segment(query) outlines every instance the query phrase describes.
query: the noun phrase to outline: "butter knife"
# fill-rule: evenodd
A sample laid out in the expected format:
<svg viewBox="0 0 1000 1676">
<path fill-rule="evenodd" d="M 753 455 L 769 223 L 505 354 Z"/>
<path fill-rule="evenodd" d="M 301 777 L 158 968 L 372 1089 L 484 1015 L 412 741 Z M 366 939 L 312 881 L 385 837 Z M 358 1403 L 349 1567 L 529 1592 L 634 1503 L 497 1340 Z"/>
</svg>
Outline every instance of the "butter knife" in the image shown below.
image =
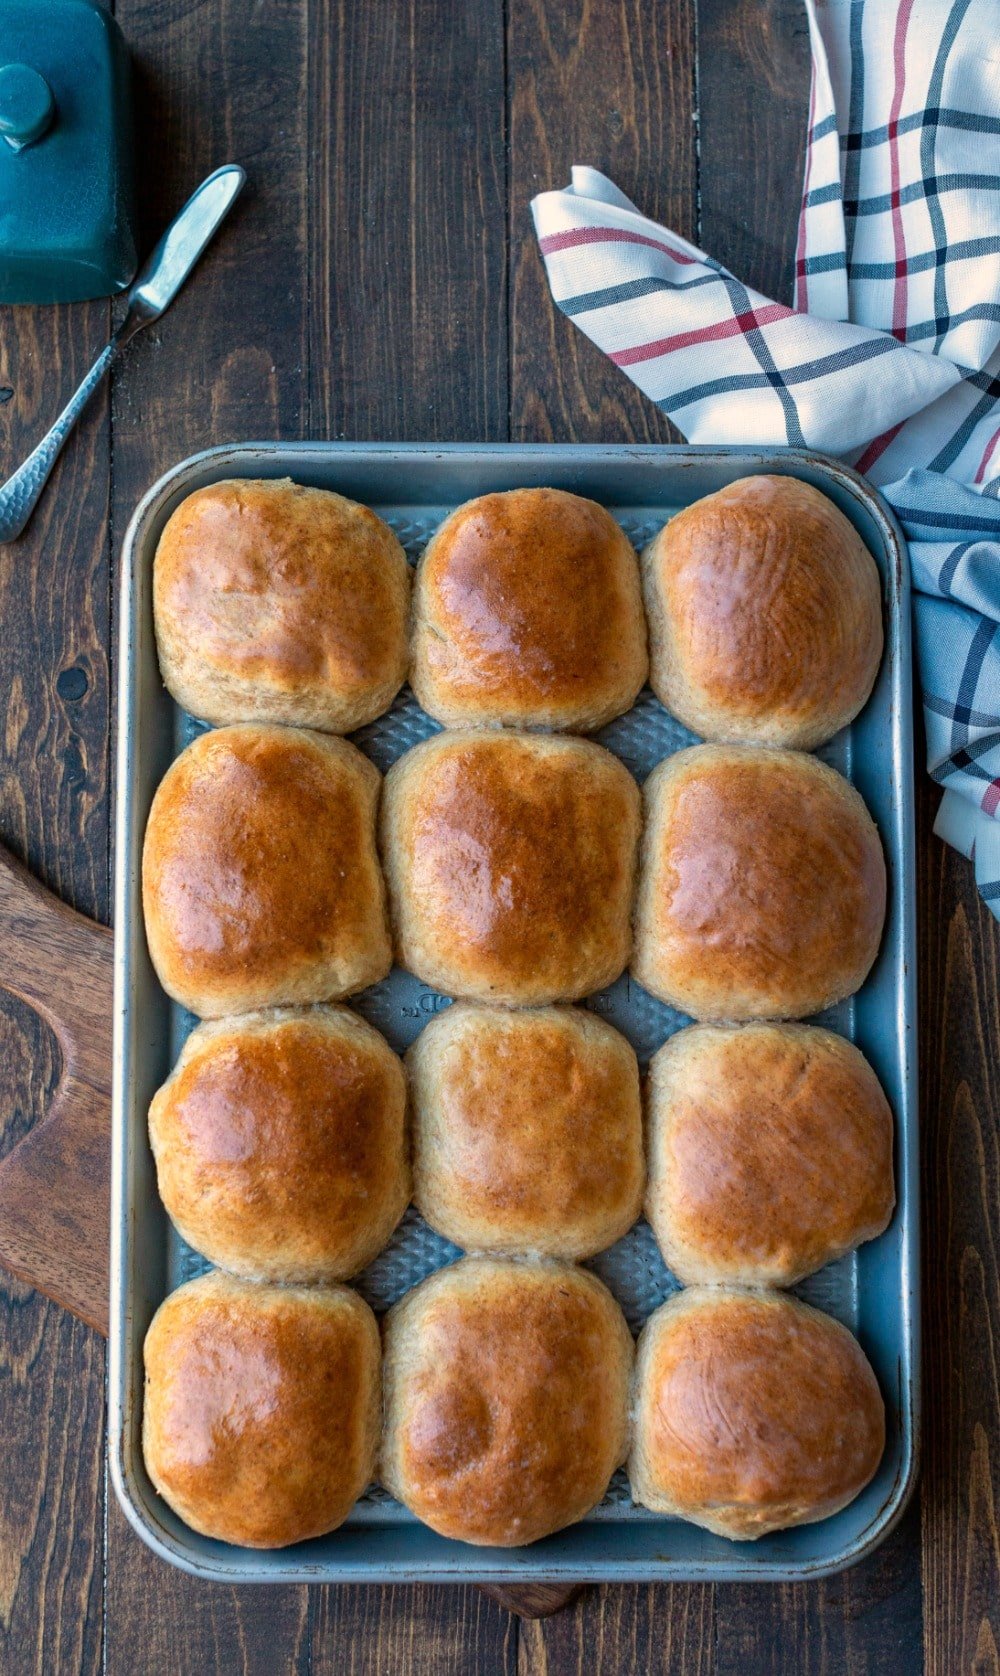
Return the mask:
<svg viewBox="0 0 1000 1676">
<path fill-rule="evenodd" d="M 160 317 L 170 305 L 240 193 L 247 176 L 241 166 L 230 164 L 217 169 L 202 182 L 158 242 L 127 293 L 127 310 L 115 333 L 49 431 L 21 466 L 0 489 L 0 543 L 9 543 L 19 536 L 29 520 L 61 450 L 82 411 L 123 348 L 138 331 Z"/>
</svg>

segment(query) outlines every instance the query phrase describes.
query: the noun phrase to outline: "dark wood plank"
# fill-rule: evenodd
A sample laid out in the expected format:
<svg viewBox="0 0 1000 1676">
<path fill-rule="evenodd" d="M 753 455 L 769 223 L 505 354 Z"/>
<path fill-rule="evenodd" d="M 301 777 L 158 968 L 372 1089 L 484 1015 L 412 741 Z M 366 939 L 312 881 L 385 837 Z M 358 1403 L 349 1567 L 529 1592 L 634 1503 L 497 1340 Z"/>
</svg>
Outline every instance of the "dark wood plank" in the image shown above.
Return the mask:
<svg viewBox="0 0 1000 1676">
<path fill-rule="evenodd" d="M 108 647 L 110 596 L 108 537 L 109 427 L 105 394 L 94 400 L 56 467 L 49 489 L 22 539 L 0 549 L 0 687 L 5 702 L 3 743 L 0 752 L 0 840 L 45 883 L 83 911 L 106 921 L 108 913 Z M 0 406 L 0 437 L 4 473 L 25 458 L 108 340 L 109 310 L 104 302 L 60 308 L 0 310 L 0 392 L 12 391 Z"/>
<path fill-rule="evenodd" d="M 924 1639 L 926 1676 L 1000 1672 L 1000 1301 L 1000 1257 L 997 1210 L 1000 1199 L 1000 1061 L 1000 930 L 977 896 L 970 864 L 935 839 L 930 829 L 939 794 L 922 775 L 918 913 L 921 930 L 921 1053 L 924 1250 L 924 1465 L 922 1478 Z"/>
<path fill-rule="evenodd" d="M 0 549 L 0 692 L 3 696 L 3 734 L 0 749 L 0 839 L 59 892 L 91 915 L 108 917 L 107 723 L 110 604 L 106 517 L 109 471 L 109 432 L 106 401 L 97 400 L 57 466 L 51 488 L 23 539 Z M 0 1668 L 21 1673 L 100 1669 L 102 1632 L 103 1418 L 104 1349 L 97 1335 L 7 1276 L 0 1276 L 4 1373 L 0 1380 L 0 1433 L 4 1441 L 3 1537 L 0 1564 Z M 20 462 L 52 420 L 107 337 L 108 308 L 101 303 L 71 308 L 0 310 L 0 434 L 4 474 Z M 58 1078 L 59 1056 L 52 1034 L 30 1007 L 0 992 L 0 1153 L 5 1153 L 43 1116 Z"/>
<path fill-rule="evenodd" d="M 507 54 L 510 110 L 511 434 L 515 440 L 664 441 L 673 434 L 664 419 L 552 303 L 530 218 L 530 200 L 538 192 L 567 185 L 572 165 L 587 163 L 607 173 L 647 214 L 694 238 L 696 230 L 694 0 L 597 0 L 583 8 L 557 0 L 509 0 Z"/>
<path fill-rule="evenodd" d="M 319 1597 L 313 1632 L 311 1676 L 416 1676 L 526 1676 L 518 1663 L 518 1621 L 477 1588 L 402 1588 L 390 1585 L 380 1588 L 326 1588 L 317 1592 Z"/>
<path fill-rule="evenodd" d="M 131 1531 L 112 1496 L 109 1505 L 108 1553 L 107 1676 L 309 1676 L 310 1591 L 304 1587 L 233 1587 L 199 1582 L 173 1570 L 155 1557 Z M 121 1574 L 126 1566 L 132 1574 L 127 1581 Z"/>
<path fill-rule="evenodd" d="M 807 19 L 801 0 L 696 0 L 698 17 L 699 243 L 707 252 L 724 262 L 743 282 L 778 300 L 792 300 L 795 242 L 801 200 L 809 92 L 809 53 Z"/>
<path fill-rule="evenodd" d="M 501 440 L 508 435 L 508 382 L 504 52 L 502 4 L 456 7 L 447 0 L 387 0 L 375 7 L 358 7 L 349 0 L 311 0 L 309 49 L 310 263 L 310 423 L 313 436 Z M 499 1670 L 497 1647 L 508 1635 L 506 1614 L 473 1590 L 326 1590 L 321 1592 L 313 1652 L 315 1670 Z"/>
<path fill-rule="evenodd" d="M 836 1576 L 814 1583 L 791 1585 L 719 1585 L 716 1589 L 716 1661 L 714 1676 L 861 1676 L 917 1676 L 921 1668 L 921 1601 L 919 1571 L 919 1511 L 914 1503 L 898 1529 L 870 1559 Z"/>
<path fill-rule="evenodd" d="M 501 0 L 457 7 L 449 0 L 382 0 L 376 5 L 357 5 L 354 0 L 310 0 L 309 88 L 310 392 L 312 436 L 432 440 L 503 440 L 507 434 L 507 286 L 503 12 Z"/>
<path fill-rule="evenodd" d="M 104 1383 L 104 1345 L 96 1332 L 7 1275 L 0 1278 L 0 1314 L 3 1349 L 0 1382 L 0 1423 L 3 1439 L 3 1487 L 0 1514 L 0 1668 L 17 1676 L 46 1676 L 61 1670 L 93 1676 L 101 1669 Z M 0 1007 L 0 1083 L 4 1097 L 4 1117 L 14 1131 L 40 1118 L 59 1063 L 50 1033 L 25 1004 L 5 1000 Z"/>
<path fill-rule="evenodd" d="M 241 161 L 250 177 L 247 191 L 182 295 L 162 322 L 138 339 L 115 383 L 113 532 L 116 552 L 127 520 L 139 496 L 162 471 L 197 448 L 232 439 L 303 436 L 308 430 L 307 144 L 304 90 L 307 82 L 307 12 L 305 0 L 273 0 L 249 8 L 239 0 L 216 0 L 209 8 L 189 0 L 118 0 L 116 11 L 138 60 L 140 154 L 146 161 L 143 196 L 147 244 L 203 176 L 223 161 Z M 308 1667 L 309 1596 L 305 1588 L 254 1590 L 204 1586 L 152 1557 L 113 1504 L 109 1509 L 107 1548 L 108 1673 L 112 1676 L 230 1673 L 234 1676 L 282 1676 Z"/>
<path fill-rule="evenodd" d="M 690 0 L 648 6 L 643 0 L 599 0 L 581 9 L 556 0 L 509 0 L 507 44 L 511 157 L 510 199 L 511 287 L 511 435 L 518 440 L 668 441 L 670 428 L 655 410 L 552 304 L 530 220 L 530 200 L 537 192 L 567 184 L 572 165 L 584 162 L 605 171 L 643 210 L 689 237 L 696 236 L 696 205 L 694 7 Z M 524 1673 L 672 1670 L 699 1675 L 712 1669 L 712 1588 L 590 1589 L 558 1616 L 521 1627 L 521 1666 Z"/>
<path fill-rule="evenodd" d="M 809 82 L 808 36 L 805 13 L 798 0 L 767 0 L 767 4 L 698 0 L 700 143 L 699 147 L 700 243 L 742 279 L 771 297 L 791 299 L 795 238 L 801 194 Z M 844 1671 L 919 1672 L 921 1633 L 918 1519 L 912 1514 L 893 1538 L 860 1568 L 814 1584 L 775 1588 L 719 1586 L 716 1591 L 717 1670 L 719 1676 L 831 1676 Z"/>
<path fill-rule="evenodd" d="M 208 8 L 192 0 L 118 0 L 116 11 L 134 54 L 137 86 L 138 153 L 143 162 L 141 198 L 145 247 L 151 244 L 205 174 L 226 161 L 242 162 L 249 180 L 229 219 L 166 316 L 136 339 L 113 381 L 114 483 L 112 522 L 116 559 L 127 520 L 138 498 L 160 472 L 200 448 L 235 440 L 303 437 L 307 432 L 307 156 L 305 111 L 307 0 L 270 0 L 249 10 L 237 0 L 218 0 Z"/>
<path fill-rule="evenodd" d="M 713 1588 L 709 1586 L 617 1586 L 586 1589 L 572 1609 L 544 1621 L 522 1623 L 519 1676 L 639 1676 L 715 1676 Z"/>
</svg>

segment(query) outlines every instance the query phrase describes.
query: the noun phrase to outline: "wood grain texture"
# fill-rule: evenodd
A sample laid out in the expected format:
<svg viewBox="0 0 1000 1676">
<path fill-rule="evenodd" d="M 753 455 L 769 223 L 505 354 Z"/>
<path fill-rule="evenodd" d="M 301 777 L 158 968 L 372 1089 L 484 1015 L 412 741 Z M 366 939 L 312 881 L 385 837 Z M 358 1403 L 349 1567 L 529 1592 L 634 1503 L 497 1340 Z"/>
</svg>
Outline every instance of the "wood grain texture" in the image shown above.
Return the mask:
<svg viewBox="0 0 1000 1676">
<path fill-rule="evenodd" d="M 139 65 L 139 155 L 146 160 L 143 193 L 147 245 L 205 173 L 225 161 L 240 160 L 249 172 L 248 187 L 209 252 L 168 314 L 131 348 L 113 387 L 114 481 L 112 524 L 116 554 L 128 518 L 141 494 L 166 468 L 199 448 L 237 438 L 302 436 L 308 433 L 307 160 L 307 5 L 299 0 L 118 0 L 116 11 Z M 127 1524 L 112 1494 L 108 1511 L 106 1566 L 109 1676 L 214 1676 L 291 1676 L 309 1668 L 309 1593 L 304 1587 L 249 1590 L 204 1585 L 154 1558 Z"/>
<path fill-rule="evenodd" d="M 939 794 L 922 775 L 919 787 L 922 839 L 919 855 L 918 917 L 921 928 L 921 1078 L 924 1244 L 924 1460 L 921 1498 L 925 1668 L 927 1676 L 951 1676 L 957 1672 L 994 1676 L 1000 1669 L 1000 1225 L 996 1211 L 1000 1198 L 1000 939 L 998 927 L 977 896 L 970 865 L 935 839 L 930 829 Z"/>
<path fill-rule="evenodd" d="M 106 1676 L 308 1676 L 310 1668 L 311 1592 L 304 1587 L 235 1587 L 202 1583 L 173 1570 L 153 1555 L 128 1527 L 112 1495 L 109 1506 Z"/>
<path fill-rule="evenodd" d="M 809 50 L 807 18 L 801 0 L 770 0 L 757 5 L 729 0 L 697 0 L 698 27 L 699 199 L 698 243 L 710 254 L 723 261 L 740 280 L 775 300 L 792 301 L 795 240 L 801 201 L 809 92 Z"/>
<path fill-rule="evenodd" d="M 103 920 L 108 914 L 107 724 L 110 603 L 107 527 L 109 428 L 106 400 L 95 400 L 55 470 L 50 489 L 23 538 L 0 552 L 0 840 L 72 904 Z M 96 1334 L 14 1280 L 0 1274 L 0 1430 L 3 1441 L 3 1493 L 0 1499 L 0 1668 L 20 1676 L 100 1669 L 102 1645 L 103 1407 L 104 1347 Z M 107 339 L 108 308 L 100 303 L 67 308 L 3 310 L 0 334 L 0 390 L 13 392 L 0 406 L 0 466 L 6 474 L 30 451 Z M 0 1156 L 41 1119 L 58 1078 L 61 1060 L 53 1035 L 32 1008 L 0 991 Z"/>
<path fill-rule="evenodd" d="M 44 1117 L 0 1164 L 0 1264 L 107 1335 L 109 1291 L 111 1038 L 113 942 L 111 933 L 60 902 L 0 845 L 0 947 L 3 951 L 2 980 L 5 990 L 30 1005 L 55 1035 L 60 1053 L 59 1081 L 50 1096 Z"/>
<path fill-rule="evenodd" d="M 378 1589 L 360 1587 L 328 1588 L 316 1592 L 319 1597 L 313 1632 L 311 1676 L 514 1676 L 517 1669 L 518 1621 L 476 1588 L 387 1587 Z"/>
<path fill-rule="evenodd" d="M 507 49 L 510 144 L 510 243 L 511 435 L 514 440 L 667 441 L 674 435 L 664 418 L 552 303 L 531 223 L 530 200 L 537 192 L 566 186 L 575 163 L 587 163 L 607 173 L 646 213 L 691 238 L 696 234 L 695 73 L 695 0 L 588 0 L 580 6 L 561 0 L 508 0 Z"/>
<path fill-rule="evenodd" d="M 607 1586 L 586 1590 L 572 1609 L 544 1622 L 521 1624 L 518 1676 L 639 1676 L 715 1676 L 713 1586 L 653 1586 Z"/>
<path fill-rule="evenodd" d="M 771 1587 L 724 1585 L 716 1586 L 715 1661 L 713 1676 L 876 1676 L 917 1676 L 921 1668 L 921 1599 L 919 1567 L 916 1561 L 919 1545 L 919 1511 L 913 1504 L 899 1527 L 872 1557 L 844 1573 L 813 1583 Z"/>
<path fill-rule="evenodd" d="M 94 1676 L 101 1668 L 104 1382 L 104 1342 L 80 1321 L 16 1281 L 0 1276 L 0 1417 L 3 1469 L 0 1503 L 0 1669 L 14 1676 L 47 1676 L 64 1670 Z M 59 1065 L 53 1037 L 25 1004 L 4 998 L 0 1007 L 0 1085 L 14 1129 L 40 1117 Z"/>
<path fill-rule="evenodd" d="M 20 540 L 0 547 L 0 687 L 3 733 L 0 743 L 0 840 L 51 888 L 83 911 L 106 921 L 108 909 L 108 758 L 110 573 L 107 530 L 109 434 L 107 403 L 100 394 L 90 405 L 57 465 L 43 503 Z M 62 308 L 3 310 L 6 329 L 0 332 L 0 387 L 14 393 L 0 408 L 0 443 L 4 468 L 20 463 L 88 369 L 108 335 L 108 307 L 101 303 Z"/>
<path fill-rule="evenodd" d="M 507 438 L 507 285 L 503 4 L 454 5 L 453 0 L 381 0 L 375 5 L 357 5 L 354 0 L 309 0 L 309 126 L 310 424 L 313 437 L 499 441 Z"/>
</svg>

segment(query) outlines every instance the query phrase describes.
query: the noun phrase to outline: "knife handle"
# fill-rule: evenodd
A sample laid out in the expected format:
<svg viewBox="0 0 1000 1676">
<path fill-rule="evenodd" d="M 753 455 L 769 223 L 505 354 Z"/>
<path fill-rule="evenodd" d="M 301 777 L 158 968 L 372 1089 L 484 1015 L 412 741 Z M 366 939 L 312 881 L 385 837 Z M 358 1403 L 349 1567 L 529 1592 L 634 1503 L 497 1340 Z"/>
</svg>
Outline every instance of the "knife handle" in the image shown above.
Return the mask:
<svg viewBox="0 0 1000 1676">
<path fill-rule="evenodd" d="M 51 428 L 24 462 L 0 488 L 0 543 L 11 543 L 21 534 L 32 514 L 59 455 L 78 419 L 108 371 L 120 347 L 120 337 L 117 333 L 99 356 Z"/>
</svg>

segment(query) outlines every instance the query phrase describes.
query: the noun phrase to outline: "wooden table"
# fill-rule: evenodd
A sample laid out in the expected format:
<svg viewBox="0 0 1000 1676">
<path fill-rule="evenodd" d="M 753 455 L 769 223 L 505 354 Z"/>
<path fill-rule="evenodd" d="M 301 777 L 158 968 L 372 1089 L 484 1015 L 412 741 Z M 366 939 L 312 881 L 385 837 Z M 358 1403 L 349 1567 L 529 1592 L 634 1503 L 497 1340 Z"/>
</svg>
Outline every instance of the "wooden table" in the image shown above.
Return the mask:
<svg viewBox="0 0 1000 1676">
<path fill-rule="evenodd" d="M 174 460 L 210 443 L 243 438 L 668 440 L 668 425 L 550 304 L 529 221 L 530 196 L 565 181 L 575 160 L 603 167 L 645 210 L 706 247 L 764 293 L 789 298 L 808 80 L 806 22 L 799 0 L 117 0 L 117 14 L 136 53 L 147 243 L 204 172 L 230 158 L 244 162 L 252 183 L 232 222 L 170 316 L 141 339 L 70 445 L 27 537 L 0 552 L 0 837 L 60 894 L 94 917 L 109 918 L 114 568 L 126 521 L 141 491 Z M 103 1343 L 95 1334 L 13 1281 L 1 1285 L 0 1670 L 70 1676 L 106 1668 L 114 1676 L 462 1673 L 731 1676 L 994 1672 L 1000 1669 L 998 1133 L 1000 938 L 974 891 L 971 868 L 930 834 L 937 794 L 920 774 L 919 871 L 925 1257 L 925 1434 L 923 1483 L 901 1526 L 872 1560 L 839 1578 L 812 1585 L 593 1588 L 554 1619 L 519 1622 L 475 1588 L 236 1588 L 200 1586 L 157 1562 L 130 1531 L 105 1483 Z M 22 458 L 105 339 L 110 308 L 100 304 L 2 312 L 0 416 L 4 466 Z M 41 1114 L 58 1069 L 46 1030 L 26 1007 L 0 1001 L 3 1148 L 10 1147 Z"/>
</svg>

